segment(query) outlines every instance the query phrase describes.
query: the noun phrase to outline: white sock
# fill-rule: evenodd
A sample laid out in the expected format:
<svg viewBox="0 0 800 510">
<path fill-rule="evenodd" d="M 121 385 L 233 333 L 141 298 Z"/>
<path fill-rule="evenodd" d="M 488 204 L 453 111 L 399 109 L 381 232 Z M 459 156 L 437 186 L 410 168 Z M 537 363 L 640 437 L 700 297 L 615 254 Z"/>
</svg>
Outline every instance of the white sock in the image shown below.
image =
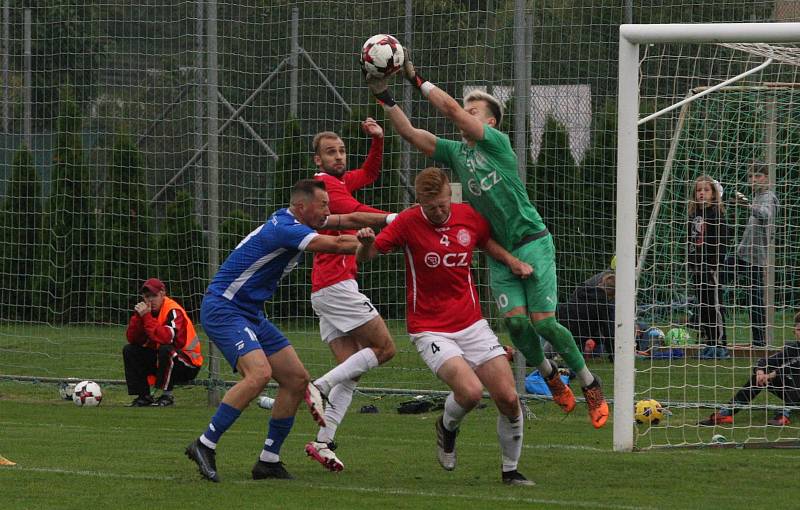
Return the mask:
<svg viewBox="0 0 800 510">
<path fill-rule="evenodd" d="M 351 403 L 354 391 L 357 386 L 357 381 L 351 379 L 342 382 L 333 387 L 328 396 L 329 404 L 325 409 L 325 415 L 326 427 L 320 428 L 317 437 L 317 441 L 327 443 L 333 441 L 337 429 L 348 409 Z"/>
<path fill-rule="evenodd" d="M 584 366 L 584 368 L 577 372 L 577 376 L 581 383 L 581 387 L 586 387 L 590 385 L 595 379 L 594 375 L 590 372 L 588 368 Z"/>
<path fill-rule="evenodd" d="M 264 462 L 275 463 L 273 462 L 278 462 L 280 460 L 280 456 L 276 454 L 262 449 L 259 459 Z"/>
<path fill-rule="evenodd" d="M 505 472 L 516 470 L 521 453 L 523 441 L 523 416 L 521 412 L 516 418 L 510 418 L 501 414 L 497 420 L 497 430 L 498 440 L 501 448 L 502 466 L 502 471 Z"/>
<path fill-rule="evenodd" d="M 444 427 L 449 431 L 455 431 L 460 425 L 468 411 L 458 404 L 454 397 L 454 393 L 450 392 L 447 397 L 444 405 L 443 422 Z"/>
<path fill-rule="evenodd" d="M 357 378 L 369 370 L 378 366 L 378 361 L 374 351 L 370 348 L 364 348 L 355 353 L 340 364 L 318 379 L 313 382 L 324 394 L 329 395 L 334 386 L 347 380 Z"/>
</svg>

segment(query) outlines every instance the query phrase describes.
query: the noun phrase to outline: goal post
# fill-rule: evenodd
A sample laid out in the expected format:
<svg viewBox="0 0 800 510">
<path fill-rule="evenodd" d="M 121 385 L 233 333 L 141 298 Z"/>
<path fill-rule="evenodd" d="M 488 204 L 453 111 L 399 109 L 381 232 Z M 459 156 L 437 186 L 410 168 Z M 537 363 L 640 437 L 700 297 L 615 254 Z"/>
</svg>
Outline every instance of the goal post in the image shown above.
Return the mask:
<svg viewBox="0 0 800 510">
<path fill-rule="evenodd" d="M 635 446 L 634 401 L 636 393 L 635 338 L 635 324 L 637 313 L 637 267 L 637 241 L 639 234 L 637 214 L 640 210 L 638 202 L 639 170 L 640 80 L 640 46 L 650 44 L 699 43 L 765 43 L 769 44 L 794 43 L 800 41 L 800 23 L 726 23 L 722 24 L 663 24 L 621 25 L 619 37 L 617 186 L 616 225 L 616 254 L 617 258 L 616 279 L 616 316 L 614 386 L 614 416 L 613 447 L 615 451 L 631 451 Z M 732 76 L 719 77 L 721 83 Z"/>
</svg>

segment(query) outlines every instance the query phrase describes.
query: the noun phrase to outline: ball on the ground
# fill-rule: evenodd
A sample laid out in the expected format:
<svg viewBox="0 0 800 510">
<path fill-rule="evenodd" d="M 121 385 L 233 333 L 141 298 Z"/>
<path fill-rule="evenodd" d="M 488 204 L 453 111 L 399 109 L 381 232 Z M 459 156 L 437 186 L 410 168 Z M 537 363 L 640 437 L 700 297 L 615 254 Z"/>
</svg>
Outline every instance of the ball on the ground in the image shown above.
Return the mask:
<svg viewBox="0 0 800 510">
<path fill-rule="evenodd" d="M 665 411 L 659 402 L 653 399 L 639 400 L 635 405 L 635 421 L 639 424 L 649 424 L 656 425 L 665 417 Z"/>
<path fill-rule="evenodd" d="M 728 441 L 727 440 L 724 436 L 719 434 L 716 434 L 712 436 L 711 441 L 713 443 L 725 443 Z"/>
<path fill-rule="evenodd" d="M 103 395 L 100 387 L 95 381 L 82 381 L 75 386 L 72 399 L 74 403 L 78 406 L 88 407 L 97 406 L 101 403 Z"/>
<path fill-rule="evenodd" d="M 371 37 L 365 42 L 362 48 L 360 58 L 360 64 L 363 71 L 369 76 L 377 78 L 382 78 L 398 72 L 404 63 L 405 57 L 405 53 L 403 47 L 395 37 L 387 34 L 379 34 Z"/>
</svg>

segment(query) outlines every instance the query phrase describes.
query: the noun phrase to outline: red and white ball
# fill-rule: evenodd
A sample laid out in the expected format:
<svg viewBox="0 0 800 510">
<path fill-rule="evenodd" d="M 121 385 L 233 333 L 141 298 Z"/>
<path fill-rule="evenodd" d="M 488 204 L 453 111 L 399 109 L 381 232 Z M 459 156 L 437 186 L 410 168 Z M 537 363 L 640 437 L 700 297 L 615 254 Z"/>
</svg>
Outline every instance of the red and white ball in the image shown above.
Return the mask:
<svg viewBox="0 0 800 510">
<path fill-rule="evenodd" d="M 73 397 L 73 401 L 77 406 L 88 407 L 98 406 L 101 402 L 103 397 L 101 388 L 96 382 L 90 381 L 82 381 L 75 386 Z"/>
<path fill-rule="evenodd" d="M 395 37 L 385 34 L 379 34 L 371 37 L 365 42 L 362 48 L 360 59 L 360 64 L 363 71 L 369 76 L 377 78 L 382 78 L 394 74 L 400 70 L 405 60 L 405 53 L 403 47 Z"/>
</svg>

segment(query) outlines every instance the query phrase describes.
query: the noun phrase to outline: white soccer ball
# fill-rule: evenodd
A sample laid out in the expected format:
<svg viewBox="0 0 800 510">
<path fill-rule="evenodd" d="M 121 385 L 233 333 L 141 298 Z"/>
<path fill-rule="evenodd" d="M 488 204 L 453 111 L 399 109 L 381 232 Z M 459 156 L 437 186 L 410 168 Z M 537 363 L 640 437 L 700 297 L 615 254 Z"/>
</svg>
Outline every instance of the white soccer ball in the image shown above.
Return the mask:
<svg viewBox="0 0 800 510">
<path fill-rule="evenodd" d="M 395 37 L 385 34 L 379 34 L 371 37 L 365 42 L 362 48 L 360 59 L 360 64 L 363 71 L 368 75 L 373 77 L 380 78 L 393 74 L 400 70 L 405 60 L 405 53 L 403 47 Z"/>
<path fill-rule="evenodd" d="M 73 402 L 78 406 L 83 406 L 87 407 L 98 406 L 102 400 L 102 392 L 100 386 L 96 383 L 92 381 L 82 381 L 75 386 L 73 396 Z"/>
</svg>

